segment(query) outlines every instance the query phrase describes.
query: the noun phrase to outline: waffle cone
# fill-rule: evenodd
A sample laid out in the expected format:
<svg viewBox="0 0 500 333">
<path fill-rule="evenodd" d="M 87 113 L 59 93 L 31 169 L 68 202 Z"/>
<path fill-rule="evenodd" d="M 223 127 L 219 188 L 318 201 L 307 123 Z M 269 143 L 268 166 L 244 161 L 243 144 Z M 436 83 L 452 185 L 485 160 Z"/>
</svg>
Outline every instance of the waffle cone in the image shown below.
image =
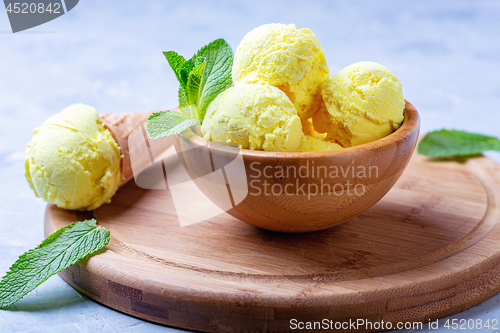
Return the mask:
<svg viewBox="0 0 500 333">
<path fill-rule="evenodd" d="M 100 119 L 104 123 L 105 127 L 109 130 L 119 146 L 123 157 L 121 162 L 122 180 L 120 187 L 125 184 L 134 177 L 134 172 L 141 171 L 152 163 L 151 147 L 154 145 L 155 150 L 166 150 L 170 144 L 170 140 L 154 140 L 150 140 L 146 132 L 146 122 L 151 113 L 120 113 L 116 114 L 108 114 L 100 115 Z M 134 171 L 132 167 L 131 152 L 133 153 Z"/>
</svg>

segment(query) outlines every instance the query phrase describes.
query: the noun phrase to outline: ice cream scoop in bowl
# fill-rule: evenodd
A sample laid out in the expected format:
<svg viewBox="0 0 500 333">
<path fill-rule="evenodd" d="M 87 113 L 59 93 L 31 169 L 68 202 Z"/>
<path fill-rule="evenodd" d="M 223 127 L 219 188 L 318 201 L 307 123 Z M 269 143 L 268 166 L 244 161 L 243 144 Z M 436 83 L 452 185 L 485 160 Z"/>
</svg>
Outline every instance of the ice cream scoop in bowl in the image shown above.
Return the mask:
<svg viewBox="0 0 500 333">
<path fill-rule="evenodd" d="M 214 203 L 225 210 L 231 215 L 254 226 L 273 231 L 296 233 L 317 231 L 329 228 L 347 221 L 365 211 L 379 201 L 391 188 L 402 174 L 412 155 L 417 142 L 420 124 L 418 112 L 410 103 L 406 102 L 403 123 L 396 131 L 385 137 L 372 142 L 353 147 L 329 151 L 307 152 L 273 152 L 238 148 L 206 140 L 193 132 L 177 135 L 174 144 L 182 164 L 200 190 Z M 231 200 L 230 209 L 226 209 L 228 196 Z"/>
</svg>

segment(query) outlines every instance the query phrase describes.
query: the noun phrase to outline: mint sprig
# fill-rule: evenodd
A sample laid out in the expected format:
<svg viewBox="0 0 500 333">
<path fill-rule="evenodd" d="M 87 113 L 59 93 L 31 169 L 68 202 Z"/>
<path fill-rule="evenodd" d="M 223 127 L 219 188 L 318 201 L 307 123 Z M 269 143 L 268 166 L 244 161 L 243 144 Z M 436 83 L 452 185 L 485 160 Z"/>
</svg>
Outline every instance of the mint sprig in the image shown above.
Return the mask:
<svg viewBox="0 0 500 333">
<path fill-rule="evenodd" d="M 183 115 L 179 113 L 171 111 L 160 111 L 150 116 L 147 123 L 147 131 L 151 139 L 157 139 L 176 134 L 181 132 L 189 127 L 201 124 L 201 122 L 197 119 L 190 119 Z M 190 109 L 188 108 L 182 108 L 185 109 Z"/>
<path fill-rule="evenodd" d="M 480 154 L 484 151 L 491 150 L 496 150 L 500 151 L 500 140 L 494 137 L 462 131 L 454 130 L 443 130 L 445 129 L 428 133 L 420 142 L 418 146 L 418 153 L 424 155 L 435 158 L 462 157 L 467 156 L 471 156 Z"/>
<path fill-rule="evenodd" d="M 9 270 L 0 282 L 0 308 L 4 308 L 13 304 L 19 300 L 53 275 L 65 269 L 91 254 L 95 253 L 105 247 L 110 242 L 110 231 L 97 225 L 95 219 L 76 222 L 58 230 L 45 239 L 39 246 L 21 255 L 17 261 L 11 266 Z"/>
<path fill-rule="evenodd" d="M 205 46 L 198 51 L 197 55 L 207 59 L 204 70 L 201 83 L 201 94 L 199 97 L 199 103 L 197 104 L 200 120 L 203 121 L 207 108 L 211 101 L 215 99 L 218 95 L 232 85 L 232 74 L 231 76 L 234 55 L 231 48 L 224 39 L 218 39 Z"/>
<path fill-rule="evenodd" d="M 179 104 L 179 109 L 189 108 L 192 112 L 184 113 L 180 117 L 178 112 L 171 111 L 161 111 L 159 115 L 154 114 L 148 118 L 147 131 L 151 139 L 158 139 L 167 136 L 179 133 L 191 126 L 201 124 L 204 119 L 208 105 L 222 92 L 231 86 L 232 82 L 231 72 L 233 61 L 233 53 L 231 48 L 227 42 L 222 39 L 217 39 L 200 49 L 191 59 L 187 60 L 182 56 L 173 51 L 163 52 L 166 58 L 180 84 L 178 92 Z"/>
<path fill-rule="evenodd" d="M 201 108 L 200 107 L 200 101 L 202 93 L 202 77 L 204 73 L 206 62 L 205 58 L 201 57 L 197 57 L 195 60 L 195 64 L 193 68 L 187 77 L 187 100 L 190 105 L 195 105 L 198 109 L 198 114 L 199 118 L 202 118 L 200 112 Z"/>
</svg>

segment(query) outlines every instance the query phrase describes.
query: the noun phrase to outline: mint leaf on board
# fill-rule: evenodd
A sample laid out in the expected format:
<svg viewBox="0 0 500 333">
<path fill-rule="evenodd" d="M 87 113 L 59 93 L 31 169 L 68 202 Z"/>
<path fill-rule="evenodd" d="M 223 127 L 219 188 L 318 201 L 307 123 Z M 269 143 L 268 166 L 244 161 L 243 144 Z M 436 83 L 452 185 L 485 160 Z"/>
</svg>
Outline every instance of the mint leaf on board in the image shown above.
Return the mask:
<svg viewBox="0 0 500 333">
<path fill-rule="evenodd" d="M 201 48 L 197 53 L 197 57 L 202 56 L 207 59 L 201 84 L 202 93 L 197 104 L 200 119 L 203 120 L 208 106 L 219 94 L 231 86 L 232 82 L 232 77 L 231 73 L 232 69 L 234 55 L 230 46 L 224 39 L 218 39 Z"/>
<path fill-rule="evenodd" d="M 418 153 L 435 158 L 458 157 L 476 155 L 488 150 L 500 150 L 500 140 L 494 137 L 471 133 L 463 131 L 453 130 L 443 130 L 445 129 L 428 133 L 420 142 L 417 149 Z"/>
<path fill-rule="evenodd" d="M 189 119 L 177 112 L 173 111 L 161 111 L 152 114 L 148 119 L 146 128 L 149 136 L 152 139 L 157 139 L 172 135 L 179 133 L 192 126 L 201 124 L 200 120 L 196 119 Z"/>
<path fill-rule="evenodd" d="M 110 242 L 110 231 L 97 225 L 95 219 L 74 223 L 58 230 L 45 239 L 39 246 L 23 254 L 19 258 L 12 266 L 0 282 L 0 308 L 4 308 L 13 304 L 19 300 L 53 275 L 65 269 L 91 254 L 95 253 L 105 247 Z"/>
</svg>

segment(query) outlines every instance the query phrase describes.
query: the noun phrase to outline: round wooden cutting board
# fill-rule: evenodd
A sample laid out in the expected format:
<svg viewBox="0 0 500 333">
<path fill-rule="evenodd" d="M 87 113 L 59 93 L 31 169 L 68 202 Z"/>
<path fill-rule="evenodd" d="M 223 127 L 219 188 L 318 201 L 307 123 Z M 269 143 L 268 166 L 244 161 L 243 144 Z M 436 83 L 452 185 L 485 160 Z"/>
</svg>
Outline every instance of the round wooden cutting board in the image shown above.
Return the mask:
<svg viewBox="0 0 500 333">
<path fill-rule="evenodd" d="M 179 225 L 169 190 L 143 190 L 131 182 L 118 191 L 112 202 L 91 213 L 79 213 L 48 206 L 45 221 L 45 234 L 78 220 L 95 217 L 99 224 L 111 230 L 112 240 L 104 251 L 63 271 L 61 275 L 70 285 L 95 300 L 122 312 L 148 320 L 177 327 L 210 332 L 291 331 L 295 324 L 327 320 L 332 329 L 338 323 L 361 320 L 373 325 L 357 327 L 356 332 L 376 330 L 376 323 L 384 322 L 383 329 L 396 328 L 397 322 L 423 322 L 426 329 L 429 321 L 459 312 L 483 301 L 500 291 L 500 165 L 485 157 L 474 158 L 464 162 L 436 162 L 415 154 L 404 174 L 391 191 L 377 204 L 361 215 L 337 227 L 308 234 L 282 234 L 265 231 L 246 224 L 224 213 L 207 221 L 183 227 Z"/>
</svg>

